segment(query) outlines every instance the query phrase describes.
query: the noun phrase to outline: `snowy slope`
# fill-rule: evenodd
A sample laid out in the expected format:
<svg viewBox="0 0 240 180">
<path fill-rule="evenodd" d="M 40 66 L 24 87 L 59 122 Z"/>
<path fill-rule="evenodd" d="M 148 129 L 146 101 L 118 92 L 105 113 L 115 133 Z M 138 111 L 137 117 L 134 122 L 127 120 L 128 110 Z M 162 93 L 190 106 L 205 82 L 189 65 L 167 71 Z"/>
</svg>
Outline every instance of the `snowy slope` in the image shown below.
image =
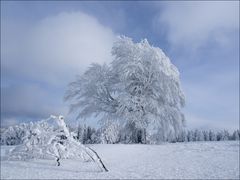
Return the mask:
<svg viewBox="0 0 240 180">
<path fill-rule="evenodd" d="M 127 145 L 119 144 L 105 145 L 101 144 L 92 146 L 99 154 L 110 172 L 100 172 L 96 164 L 92 163 L 93 162 L 82 163 L 76 160 L 63 160 L 60 167 L 55 166 L 55 162 L 48 160 L 20 161 L 8 161 L 6 150 L 10 148 L 6 146 L 1 146 L 1 179 L 13 178 L 46 179 L 69 179 L 67 178 L 75 179 L 89 179 L 93 178 L 97 179 L 116 178 L 140 178 L 144 179 L 161 178 L 171 178 L 212 179 L 239 179 L 239 141 L 224 141 L 219 142 L 203 142 L 183 143 L 154 145 Z"/>
</svg>

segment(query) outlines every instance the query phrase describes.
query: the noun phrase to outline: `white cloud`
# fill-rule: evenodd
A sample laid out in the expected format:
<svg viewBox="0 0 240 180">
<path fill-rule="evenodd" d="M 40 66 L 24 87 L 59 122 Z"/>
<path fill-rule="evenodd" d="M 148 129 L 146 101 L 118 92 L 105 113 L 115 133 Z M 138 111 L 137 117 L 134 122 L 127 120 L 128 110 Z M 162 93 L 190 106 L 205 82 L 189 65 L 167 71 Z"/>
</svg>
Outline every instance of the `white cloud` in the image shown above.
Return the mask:
<svg viewBox="0 0 240 180">
<path fill-rule="evenodd" d="M 75 76 L 82 73 L 91 63 L 95 62 L 100 63 L 109 62 L 111 57 L 111 48 L 115 39 L 115 35 L 110 28 L 106 27 L 99 23 L 97 19 L 81 12 L 73 12 L 71 13 L 63 13 L 43 19 L 33 23 L 21 21 L 16 21 L 9 18 L 1 19 L 1 77 L 2 81 L 1 83 L 2 97 L 1 104 L 2 122 L 7 125 L 28 119 L 33 120 L 46 117 L 51 114 L 60 114 L 67 115 L 67 106 L 62 101 L 66 87 L 69 82 L 74 80 Z"/>
<path fill-rule="evenodd" d="M 187 45 L 191 47 L 197 48 L 204 44 L 210 38 L 214 39 L 220 43 L 226 43 L 227 40 L 226 33 L 230 32 L 235 29 L 239 29 L 239 1 L 232 2 L 222 1 L 214 1 L 210 2 L 206 1 L 199 2 L 170 2 L 166 3 L 160 14 L 158 16 L 156 21 L 161 24 L 164 23 L 168 28 L 167 36 L 169 41 L 174 45 Z"/>
<path fill-rule="evenodd" d="M 80 73 L 93 62 L 103 63 L 109 61 L 111 57 L 110 55 L 111 49 L 115 36 L 111 29 L 105 27 L 98 22 L 95 18 L 80 12 L 74 12 L 70 13 L 62 13 L 55 16 L 49 17 L 33 24 L 22 25 L 21 23 L 10 22 L 9 20 L 5 20 L 3 24 L 2 35 L 4 37 L 2 41 L 2 65 L 4 69 L 17 75 L 24 76 L 28 78 L 53 83 L 61 83 L 70 79 L 75 75 Z"/>
</svg>

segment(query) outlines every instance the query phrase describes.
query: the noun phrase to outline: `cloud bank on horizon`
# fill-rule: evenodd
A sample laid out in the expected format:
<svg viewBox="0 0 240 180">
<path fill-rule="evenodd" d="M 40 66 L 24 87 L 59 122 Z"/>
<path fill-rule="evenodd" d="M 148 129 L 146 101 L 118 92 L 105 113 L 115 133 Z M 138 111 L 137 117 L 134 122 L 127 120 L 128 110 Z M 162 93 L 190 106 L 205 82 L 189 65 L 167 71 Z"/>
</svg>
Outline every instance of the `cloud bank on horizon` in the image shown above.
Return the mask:
<svg viewBox="0 0 240 180">
<path fill-rule="evenodd" d="M 63 101 L 63 96 L 67 85 L 76 75 L 80 74 L 93 62 L 103 63 L 111 61 L 111 47 L 117 35 L 121 34 L 131 37 L 136 41 L 145 38 L 152 44 L 161 48 L 178 68 L 181 74 L 182 85 L 186 96 L 186 106 L 185 111 L 188 128 L 237 129 L 239 125 L 239 2 L 234 2 L 110 2 L 5 2 L 1 2 L 1 122 L 4 126 L 26 121 L 45 118 L 51 114 L 62 114 L 72 118 L 67 114 L 68 106 Z"/>
</svg>

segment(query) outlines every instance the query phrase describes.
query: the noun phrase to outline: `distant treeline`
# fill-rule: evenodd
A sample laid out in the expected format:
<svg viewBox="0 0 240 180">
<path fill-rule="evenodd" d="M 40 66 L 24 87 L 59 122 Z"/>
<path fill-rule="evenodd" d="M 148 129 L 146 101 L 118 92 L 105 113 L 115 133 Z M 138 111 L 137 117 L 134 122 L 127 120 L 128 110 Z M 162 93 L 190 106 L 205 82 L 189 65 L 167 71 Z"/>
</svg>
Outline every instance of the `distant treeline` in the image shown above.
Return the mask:
<svg viewBox="0 0 240 180">
<path fill-rule="evenodd" d="M 106 143 L 107 144 L 123 143 L 130 144 L 138 143 L 147 144 L 154 144 L 156 143 L 156 139 L 158 139 L 157 143 L 158 142 L 168 142 L 172 143 L 179 142 L 205 141 L 220 141 L 235 140 L 239 140 L 240 138 L 240 131 L 238 130 L 233 131 L 233 133 L 229 133 L 229 131 L 225 130 L 220 131 L 208 130 L 197 130 L 199 129 L 191 130 L 186 130 L 182 132 L 179 136 L 175 137 L 174 136 L 162 137 L 163 136 L 156 137 L 154 141 L 152 141 L 146 137 L 146 131 L 143 129 L 136 129 L 132 131 L 127 133 L 125 132 L 121 133 L 120 132 L 116 138 L 116 134 L 112 133 L 101 132 L 101 129 L 96 129 L 89 126 L 80 126 L 74 131 L 74 137 L 82 143 L 85 144 Z"/>
<path fill-rule="evenodd" d="M 240 131 L 236 130 L 231 133 L 226 130 L 219 131 L 207 130 L 197 130 L 199 129 L 191 130 L 186 130 L 179 134 L 177 137 L 172 135 L 165 137 L 160 134 L 153 139 L 149 139 L 146 134 L 146 129 L 139 129 L 135 127 L 131 127 L 131 126 L 127 128 L 123 131 L 118 132 L 114 127 L 108 130 L 100 128 L 98 129 L 86 125 L 80 126 L 80 125 L 76 128 L 69 127 L 70 130 L 74 138 L 84 144 L 100 144 L 98 143 L 111 144 L 121 143 L 130 144 L 138 143 L 145 144 L 156 144 L 162 142 L 168 142 L 172 143 L 179 142 L 205 141 L 219 141 L 236 140 L 240 140 Z M 22 124 L 3 129 L 1 129 L 0 140 L 2 145 L 17 145 L 23 143 L 24 139 L 26 139 L 32 131 L 33 125 L 31 124 L 22 123 Z"/>
</svg>

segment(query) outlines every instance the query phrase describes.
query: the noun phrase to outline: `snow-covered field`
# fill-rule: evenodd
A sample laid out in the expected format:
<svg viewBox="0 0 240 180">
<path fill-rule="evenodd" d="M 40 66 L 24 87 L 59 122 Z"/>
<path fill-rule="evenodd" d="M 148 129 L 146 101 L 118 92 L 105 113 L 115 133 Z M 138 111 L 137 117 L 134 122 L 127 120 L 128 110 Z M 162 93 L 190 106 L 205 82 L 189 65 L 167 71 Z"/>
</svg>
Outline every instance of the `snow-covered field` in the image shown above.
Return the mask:
<svg viewBox="0 0 240 180">
<path fill-rule="evenodd" d="M 109 172 L 101 172 L 95 163 L 89 162 L 82 163 L 76 160 L 63 160 L 60 167 L 56 166 L 54 161 L 47 160 L 15 161 L 11 161 L 7 160 L 7 150 L 13 147 L 5 146 L 1 146 L 1 179 L 27 179 L 25 178 L 34 179 L 75 179 L 89 179 L 93 178 L 95 179 L 132 178 L 136 179 L 171 178 L 211 179 L 239 179 L 239 141 L 222 141 L 218 142 L 202 142 L 182 143 L 155 145 L 131 145 L 117 144 L 105 145 L 107 144 L 92 145 L 91 147 L 97 151 L 109 170 Z"/>
</svg>

